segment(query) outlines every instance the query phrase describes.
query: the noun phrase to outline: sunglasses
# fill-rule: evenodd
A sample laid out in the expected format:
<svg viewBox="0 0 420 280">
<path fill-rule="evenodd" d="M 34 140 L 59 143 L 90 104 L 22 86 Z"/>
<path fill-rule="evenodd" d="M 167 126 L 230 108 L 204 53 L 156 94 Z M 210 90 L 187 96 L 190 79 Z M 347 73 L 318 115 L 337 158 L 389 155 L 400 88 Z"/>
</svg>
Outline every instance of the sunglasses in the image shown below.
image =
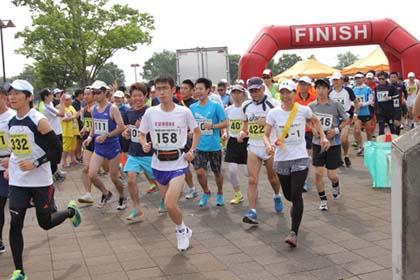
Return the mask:
<svg viewBox="0 0 420 280">
<path fill-rule="evenodd" d="M 387 80 L 384 78 L 378 78 L 378 80 Z"/>
<path fill-rule="evenodd" d="M 271 77 L 269 76 L 262 76 L 262 79 L 271 79 Z"/>
<path fill-rule="evenodd" d="M 100 90 L 94 90 L 93 89 L 92 94 L 97 95 L 101 94 L 103 92 Z"/>
<path fill-rule="evenodd" d="M 361 79 L 361 77 L 356 77 L 353 79 L 358 80 L 356 79 Z"/>
</svg>

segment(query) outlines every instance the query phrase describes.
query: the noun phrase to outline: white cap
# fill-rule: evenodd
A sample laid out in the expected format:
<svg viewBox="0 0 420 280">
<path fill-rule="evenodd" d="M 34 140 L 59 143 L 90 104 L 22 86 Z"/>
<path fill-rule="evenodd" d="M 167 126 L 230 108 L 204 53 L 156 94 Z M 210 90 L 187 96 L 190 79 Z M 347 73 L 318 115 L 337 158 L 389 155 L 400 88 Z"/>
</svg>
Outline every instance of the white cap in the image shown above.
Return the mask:
<svg viewBox="0 0 420 280">
<path fill-rule="evenodd" d="M 95 89 L 100 89 L 104 88 L 109 90 L 110 89 L 105 82 L 98 80 L 97 80 L 88 88 Z"/>
<path fill-rule="evenodd" d="M 54 95 L 58 93 L 59 93 L 63 92 L 63 90 L 56 88 L 55 88 L 52 92 Z"/>
<path fill-rule="evenodd" d="M 408 74 L 408 78 L 415 78 L 415 73 L 413 72 L 409 72 Z"/>
<path fill-rule="evenodd" d="M 340 72 L 334 72 L 331 78 L 331 80 L 338 80 L 342 78 L 342 76 Z"/>
<path fill-rule="evenodd" d="M 279 89 L 277 90 L 281 91 L 282 89 L 286 89 L 290 91 L 293 91 L 297 88 L 296 87 L 295 83 L 291 80 L 284 80 L 286 81 L 282 81 L 279 85 Z"/>
<path fill-rule="evenodd" d="M 366 78 L 371 79 L 375 78 L 374 77 L 374 74 L 371 72 L 370 72 L 366 74 Z"/>
<path fill-rule="evenodd" d="M 117 90 L 113 95 L 113 97 L 117 97 L 122 98 L 125 96 L 123 92 L 119 90 Z"/>
<path fill-rule="evenodd" d="M 243 80 L 240 79 L 236 81 L 236 84 L 238 84 L 243 86 L 245 84 Z"/>
<path fill-rule="evenodd" d="M 231 87 L 231 92 L 236 91 L 245 92 L 245 88 L 241 85 L 239 84 L 237 84 Z"/>
<path fill-rule="evenodd" d="M 365 76 L 361 73 L 358 73 L 354 75 L 354 78 L 362 78 Z"/>
<path fill-rule="evenodd" d="M 307 76 L 302 76 L 299 80 L 299 82 L 303 82 L 310 85 L 312 82 L 311 78 L 310 78 Z"/>
<path fill-rule="evenodd" d="M 72 97 L 70 94 L 65 94 L 64 97 L 64 99 L 70 99 L 71 101 Z"/>
<path fill-rule="evenodd" d="M 228 84 L 228 83 L 227 79 L 221 79 L 220 81 L 221 83 Z"/>
<path fill-rule="evenodd" d="M 272 71 L 269 69 L 265 69 L 262 74 L 263 75 L 272 76 Z"/>
<path fill-rule="evenodd" d="M 33 87 L 28 81 L 24 80 L 18 80 L 20 79 L 16 80 L 15 80 L 10 84 L 6 86 L 6 90 L 8 91 L 12 88 L 18 91 L 27 91 L 33 94 Z"/>
</svg>

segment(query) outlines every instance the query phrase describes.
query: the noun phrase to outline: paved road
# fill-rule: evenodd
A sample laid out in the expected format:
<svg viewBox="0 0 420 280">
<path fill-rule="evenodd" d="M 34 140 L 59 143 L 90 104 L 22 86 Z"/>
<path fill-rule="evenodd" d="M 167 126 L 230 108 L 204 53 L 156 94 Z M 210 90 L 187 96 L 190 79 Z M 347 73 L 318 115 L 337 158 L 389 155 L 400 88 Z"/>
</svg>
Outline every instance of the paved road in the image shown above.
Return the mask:
<svg viewBox="0 0 420 280">
<path fill-rule="evenodd" d="M 30 280 L 143 279 L 268 279 L 324 279 L 328 280 L 341 279 L 391 279 L 391 231 L 390 190 L 372 190 L 368 173 L 362 166 L 361 158 L 352 157 L 353 168 L 339 170 L 344 195 L 340 201 L 332 202 L 331 189 L 327 183 L 331 211 L 321 213 L 318 209 L 319 201 L 315 189 L 304 195 L 305 211 L 299 237 L 298 248 L 291 250 L 282 242 L 289 230 L 289 214 L 290 204 L 286 203 L 285 214 L 274 214 L 271 187 L 262 175 L 257 209 L 260 221 L 259 228 L 251 228 L 242 224 L 241 220 L 247 205 L 216 207 L 213 198 L 208 209 L 199 209 L 196 202 L 181 200 L 186 223 L 193 229 L 192 248 L 183 255 L 177 251 L 173 224 L 167 216 L 157 216 L 158 194 L 145 194 L 146 185 L 144 181 L 140 181 L 142 204 L 147 217 L 145 222 L 127 226 L 123 221 L 127 213 L 116 212 L 116 200 L 107 208 L 86 207 L 82 209 L 83 222 L 80 228 L 74 229 L 69 222 L 47 232 L 38 227 L 33 210 L 28 211 L 24 230 L 25 242 L 25 266 Z M 56 197 L 60 208 L 65 207 L 68 201 L 83 193 L 80 168 L 74 168 L 69 172 L 67 180 L 57 188 Z M 0 257 L 0 278 L 5 280 L 14 268 L 9 250 Z M 231 185 L 226 182 L 225 192 L 227 201 L 232 197 Z M 209 176 L 211 188 L 215 189 L 213 177 Z M 247 183 L 241 175 L 243 190 Z M 6 226 L 6 242 L 8 246 L 8 226 Z M 95 198 L 100 196 L 95 190 Z"/>
</svg>

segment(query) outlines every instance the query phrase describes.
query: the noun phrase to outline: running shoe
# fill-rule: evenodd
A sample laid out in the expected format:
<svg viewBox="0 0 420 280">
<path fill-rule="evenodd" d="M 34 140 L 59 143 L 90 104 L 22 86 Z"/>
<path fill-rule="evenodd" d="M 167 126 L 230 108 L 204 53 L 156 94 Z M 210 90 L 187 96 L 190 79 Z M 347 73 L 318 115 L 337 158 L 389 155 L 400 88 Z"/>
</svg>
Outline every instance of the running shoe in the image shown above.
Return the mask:
<svg viewBox="0 0 420 280">
<path fill-rule="evenodd" d="M 306 181 L 303 188 L 303 192 L 308 192 L 309 188 L 310 190 L 310 186 Z"/>
<path fill-rule="evenodd" d="M 178 230 L 176 231 L 177 245 L 178 250 L 182 251 L 186 251 L 189 247 L 189 240 L 192 236 L 192 231 L 190 228 L 186 227 L 182 230 Z"/>
<path fill-rule="evenodd" d="M 167 211 L 165 206 L 164 199 L 161 199 L 160 202 L 158 212 L 160 214 L 166 213 Z"/>
<path fill-rule="evenodd" d="M 319 207 L 321 211 L 327 211 L 328 209 L 328 201 L 326 200 L 321 200 L 320 207 Z"/>
<path fill-rule="evenodd" d="M 109 190 L 108 193 L 104 195 L 105 194 L 102 194 L 100 202 L 97 204 L 97 208 L 103 208 L 106 204 L 111 199 L 113 195 Z"/>
<path fill-rule="evenodd" d="M 202 193 L 201 200 L 200 198 L 199 205 L 201 207 L 205 207 L 207 204 L 208 200 L 210 196 L 210 194 Z"/>
<path fill-rule="evenodd" d="M 359 149 L 357 151 L 357 155 L 359 156 L 363 156 L 364 152 L 364 148 L 363 147 L 359 147 Z"/>
<path fill-rule="evenodd" d="M 6 251 L 5 248 L 4 244 L 2 240 L 0 240 L 0 254 L 4 253 Z"/>
<path fill-rule="evenodd" d="M 125 210 L 127 207 L 127 198 L 125 197 L 120 197 L 118 203 L 117 210 Z"/>
<path fill-rule="evenodd" d="M 351 166 L 351 162 L 348 156 L 344 157 L 345 164 L 347 168 L 350 168 Z"/>
<path fill-rule="evenodd" d="M 138 210 L 136 208 L 132 208 L 129 214 L 126 218 L 127 220 L 132 221 L 139 221 L 143 218 L 144 214 L 142 213 L 140 216 Z"/>
<path fill-rule="evenodd" d="M 291 247 L 295 248 L 297 245 L 297 236 L 295 232 L 293 231 L 291 231 L 289 235 L 285 238 L 284 242 L 290 245 L 290 247 Z"/>
<path fill-rule="evenodd" d="M 282 213 L 283 211 L 283 204 L 280 196 L 277 196 L 273 198 L 274 202 L 274 208 L 276 213 Z"/>
<path fill-rule="evenodd" d="M 224 195 L 222 194 L 217 194 L 216 197 L 216 206 L 224 206 Z"/>
<path fill-rule="evenodd" d="M 185 197 L 186 200 L 187 198 L 187 200 L 196 198 L 198 196 L 198 192 L 196 191 L 195 187 L 193 188 L 188 188 L 188 191 Z"/>
<path fill-rule="evenodd" d="M 56 172 L 55 174 L 54 172 L 53 178 L 54 182 L 62 182 L 64 181 L 66 177 L 62 175 L 58 172 Z"/>
<path fill-rule="evenodd" d="M 89 193 L 87 193 L 85 194 L 79 198 L 78 197 L 78 202 L 81 203 L 94 203 L 94 201 L 92 195 Z"/>
<path fill-rule="evenodd" d="M 13 273 L 11 278 L 9 279 L 12 280 L 26 280 L 28 279 L 27 276 L 22 274 L 21 271 L 22 270 L 15 270 Z"/>
<path fill-rule="evenodd" d="M 258 225 L 257 216 L 256 212 L 251 209 L 249 209 L 246 214 L 243 218 L 243 220 L 241 220 L 245 223 L 252 224 L 256 225 L 257 223 Z"/>
<path fill-rule="evenodd" d="M 81 217 L 78 206 L 76 202 L 77 201 L 71 200 L 68 205 L 68 208 L 73 209 L 74 213 L 73 217 L 70 218 L 71 221 L 74 227 L 78 227 L 81 223 Z"/>
<path fill-rule="evenodd" d="M 156 185 L 154 184 L 150 184 L 148 189 L 147 192 L 148 193 L 153 193 L 157 191 L 158 189 Z"/>
<path fill-rule="evenodd" d="M 234 195 L 233 199 L 230 202 L 230 204 L 236 205 L 244 201 L 244 198 L 241 192 L 239 191 L 237 192 L 235 192 Z"/>
<path fill-rule="evenodd" d="M 337 187 L 333 187 L 333 191 L 332 195 L 334 200 L 338 200 L 341 196 L 342 195 L 341 192 L 339 184 Z"/>
</svg>

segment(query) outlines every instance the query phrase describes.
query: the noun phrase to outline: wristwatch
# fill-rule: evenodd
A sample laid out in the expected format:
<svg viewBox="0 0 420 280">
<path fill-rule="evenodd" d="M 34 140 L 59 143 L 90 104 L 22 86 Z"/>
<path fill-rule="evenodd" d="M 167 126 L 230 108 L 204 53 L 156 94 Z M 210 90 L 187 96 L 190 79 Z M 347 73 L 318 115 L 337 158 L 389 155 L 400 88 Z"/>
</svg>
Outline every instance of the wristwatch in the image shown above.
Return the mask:
<svg viewBox="0 0 420 280">
<path fill-rule="evenodd" d="M 38 159 L 34 161 L 33 164 L 37 169 L 41 164 L 39 160 Z"/>
</svg>

